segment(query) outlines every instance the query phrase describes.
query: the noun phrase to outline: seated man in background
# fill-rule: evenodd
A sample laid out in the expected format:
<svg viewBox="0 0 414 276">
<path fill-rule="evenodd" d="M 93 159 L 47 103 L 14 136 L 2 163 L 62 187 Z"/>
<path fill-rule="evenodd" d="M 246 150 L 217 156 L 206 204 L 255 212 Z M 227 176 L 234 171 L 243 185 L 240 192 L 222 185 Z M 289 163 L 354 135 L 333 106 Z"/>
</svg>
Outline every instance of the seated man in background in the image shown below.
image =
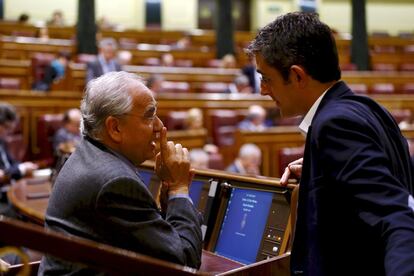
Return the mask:
<svg viewBox="0 0 414 276">
<path fill-rule="evenodd" d="M 59 152 L 59 146 L 64 143 L 72 146 L 76 146 L 80 141 L 80 128 L 81 114 L 80 109 L 74 108 L 68 110 L 64 113 L 63 120 L 63 125 L 55 134 L 53 138 L 53 148 L 55 153 Z"/>
<path fill-rule="evenodd" d="M 65 77 L 65 72 L 69 62 L 71 58 L 70 53 L 66 52 L 59 52 L 56 58 L 53 60 L 51 62 L 45 69 L 45 71 L 43 79 L 38 82 L 34 85 L 34 90 L 48 91 L 51 90 L 51 87 L 54 82 L 57 82 Z"/>
<path fill-rule="evenodd" d="M 99 52 L 98 56 L 96 60 L 92 62 L 87 64 L 86 83 L 93 79 L 98 77 L 106 73 L 116 71 L 121 71 L 121 67 L 116 58 L 117 45 L 116 41 L 112 38 L 104 38 L 99 43 Z"/>
<path fill-rule="evenodd" d="M 231 165 L 225 170 L 229 172 L 244 174 L 260 175 L 261 157 L 261 151 L 259 147 L 254 144 L 244 144 L 240 149 L 237 157 Z"/>
<path fill-rule="evenodd" d="M 188 110 L 186 120 L 185 118 L 184 124 L 184 128 L 187 130 L 202 129 L 203 127 L 203 114 L 201 109 L 197 108 L 192 108 Z"/>
<path fill-rule="evenodd" d="M 235 94 L 253 94 L 254 90 L 253 89 L 250 85 L 248 77 L 245 75 L 239 75 L 234 79 L 233 83 L 230 84 L 228 89 L 226 92 L 226 93 Z"/>
<path fill-rule="evenodd" d="M 191 165 L 193 168 L 200 169 L 208 169 L 209 167 L 209 157 L 208 153 L 204 151 L 205 150 L 199 148 L 195 148 L 195 149 L 190 150 L 189 155 L 190 153 L 190 159 Z"/>
<path fill-rule="evenodd" d="M 201 227 L 201 215 L 193 205 L 189 197 L 189 187 L 193 174 L 190 165 L 188 150 L 180 145 L 167 140 L 166 129 L 156 114 L 156 102 L 150 90 L 145 86 L 137 75 L 124 72 L 110 72 L 88 83 L 81 105 L 82 118 L 81 127 L 83 139 L 64 165 L 57 178 L 50 198 L 45 220 L 45 226 L 56 231 L 78 236 L 180 264 L 196 268 L 200 267 L 202 242 Z M 141 179 L 137 168 L 143 161 L 154 158 L 157 140 L 162 151 L 156 155 L 156 173 L 162 182 L 160 210 L 150 192 Z M 99 273 L 86 267 L 68 263 L 46 255 L 42 260 L 38 274 L 74 274 L 93 275 Z"/>
<path fill-rule="evenodd" d="M 262 131 L 266 129 L 267 127 L 265 123 L 266 117 L 266 110 L 262 107 L 258 105 L 253 105 L 249 107 L 248 114 L 244 120 L 239 123 L 238 128 L 242 130 L 255 131 Z"/>
<path fill-rule="evenodd" d="M 19 179 L 26 175 L 30 175 L 38 166 L 31 162 L 27 162 L 21 163 L 13 159 L 8 152 L 5 140 L 8 134 L 12 132 L 14 128 L 17 121 L 17 115 L 14 107 L 8 103 L 0 102 L 0 184 L 5 184 L 9 183 L 10 179 Z"/>
</svg>

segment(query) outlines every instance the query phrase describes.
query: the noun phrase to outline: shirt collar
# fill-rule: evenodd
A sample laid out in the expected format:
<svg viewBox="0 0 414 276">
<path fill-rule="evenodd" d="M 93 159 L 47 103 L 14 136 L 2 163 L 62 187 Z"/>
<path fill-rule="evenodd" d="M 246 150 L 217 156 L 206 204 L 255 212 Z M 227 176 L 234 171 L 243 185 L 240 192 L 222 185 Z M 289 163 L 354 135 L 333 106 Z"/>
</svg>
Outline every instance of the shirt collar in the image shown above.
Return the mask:
<svg viewBox="0 0 414 276">
<path fill-rule="evenodd" d="M 302 121 L 299 126 L 299 130 L 305 135 L 306 135 L 314 117 L 317 110 L 322 100 L 326 93 L 332 86 L 329 87 L 329 88 L 324 91 L 322 95 L 319 96 L 319 97 L 314 103 L 310 109 L 307 113 Z"/>
</svg>

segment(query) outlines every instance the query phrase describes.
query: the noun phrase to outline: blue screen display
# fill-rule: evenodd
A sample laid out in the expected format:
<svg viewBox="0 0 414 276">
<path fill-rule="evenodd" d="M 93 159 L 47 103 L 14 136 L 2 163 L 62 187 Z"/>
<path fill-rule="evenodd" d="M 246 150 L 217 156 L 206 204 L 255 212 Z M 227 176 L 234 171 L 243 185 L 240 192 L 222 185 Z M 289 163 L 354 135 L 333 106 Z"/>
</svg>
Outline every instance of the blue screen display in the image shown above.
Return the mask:
<svg viewBox="0 0 414 276">
<path fill-rule="evenodd" d="M 205 182 L 194 180 L 193 180 L 189 190 L 189 195 L 193 202 L 194 206 L 198 206 L 201 196 L 202 189 Z"/>
<path fill-rule="evenodd" d="M 225 257 L 235 260 L 244 264 L 249 264 L 255 262 L 257 254 L 259 249 L 266 224 L 273 197 L 273 193 L 269 192 L 252 190 L 239 188 L 233 188 L 230 197 L 220 233 L 215 249 L 216 253 Z"/>
<path fill-rule="evenodd" d="M 153 175 L 153 172 L 151 172 L 143 170 L 139 170 L 139 174 L 141 178 L 146 186 L 147 187 L 149 188 L 150 182 Z"/>
</svg>

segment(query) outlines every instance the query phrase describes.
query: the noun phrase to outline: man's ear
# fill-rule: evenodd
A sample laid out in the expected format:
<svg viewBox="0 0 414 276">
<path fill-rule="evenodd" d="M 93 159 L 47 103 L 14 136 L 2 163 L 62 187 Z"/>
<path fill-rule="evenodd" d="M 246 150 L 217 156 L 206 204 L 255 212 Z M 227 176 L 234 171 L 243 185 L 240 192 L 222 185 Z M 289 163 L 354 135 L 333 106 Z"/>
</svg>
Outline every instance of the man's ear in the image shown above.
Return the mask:
<svg viewBox="0 0 414 276">
<path fill-rule="evenodd" d="M 105 127 L 107 131 L 109 137 L 116 143 L 120 143 L 122 140 L 121 129 L 120 122 L 118 118 L 112 116 L 108 116 L 105 121 Z"/>
<path fill-rule="evenodd" d="M 295 84 L 300 88 L 303 88 L 307 86 L 309 79 L 309 77 L 303 67 L 296 65 L 292 65 L 290 68 L 290 81 Z"/>
</svg>

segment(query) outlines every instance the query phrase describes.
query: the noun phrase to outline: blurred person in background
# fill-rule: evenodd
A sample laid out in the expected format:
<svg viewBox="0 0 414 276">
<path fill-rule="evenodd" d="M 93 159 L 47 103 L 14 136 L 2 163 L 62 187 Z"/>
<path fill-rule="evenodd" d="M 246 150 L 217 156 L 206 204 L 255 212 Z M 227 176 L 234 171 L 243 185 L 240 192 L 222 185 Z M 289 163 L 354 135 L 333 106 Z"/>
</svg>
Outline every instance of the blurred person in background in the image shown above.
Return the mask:
<svg viewBox="0 0 414 276">
<path fill-rule="evenodd" d="M 226 171 L 235 173 L 244 174 L 256 175 L 260 175 L 261 157 L 261 151 L 259 147 L 254 144 L 244 144 L 240 149 L 237 157 L 231 165 L 226 168 Z"/>
<path fill-rule="evenodd" d="M 258 105 L 253 105 L 249 107 L 248 114 L 244 120 L 239 123 L 238 128 L 242 130 L 255 131 L 262 131 L 266 129 L 267 127 L 265 123 L 266 117 L 266 110 L 262 107 Z"/>
<path fill-rule="evenodd" d="M 104 38 L 99 43 L 99 52 L 98 56 L 96 60 L 87 64 L 86 83 L 93 79 L 98 77 L 106 73 L 114 71 L 121 71 L 121 67 L 116 58 L 117 45 L 116 41 L 112 38 Z"/>
</svg>

